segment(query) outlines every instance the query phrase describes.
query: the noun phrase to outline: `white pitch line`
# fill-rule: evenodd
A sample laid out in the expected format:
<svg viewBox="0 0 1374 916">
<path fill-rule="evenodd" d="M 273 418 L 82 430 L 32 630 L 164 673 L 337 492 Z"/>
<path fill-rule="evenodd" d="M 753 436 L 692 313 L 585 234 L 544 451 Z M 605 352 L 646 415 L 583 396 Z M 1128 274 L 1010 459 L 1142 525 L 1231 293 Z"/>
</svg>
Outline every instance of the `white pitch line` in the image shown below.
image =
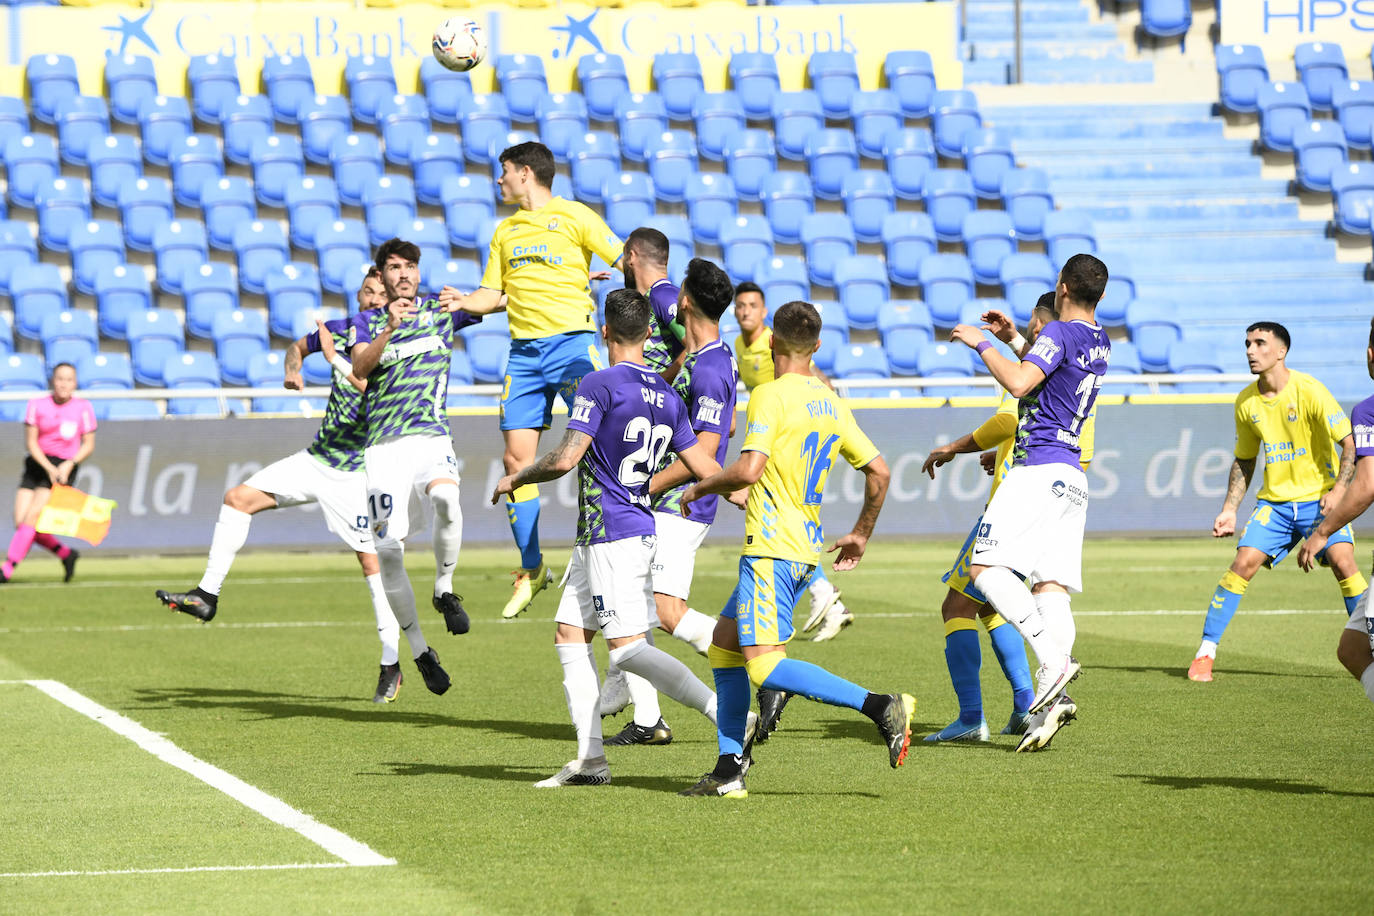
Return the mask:
<svg viewBox="0 0 1374 916">
<path fill-rule="evenodd" d="M 226 866 L 204 866 L 134 869 L 79 871 L 55 871 L 0 873 L 0 878 L 65 877 L 72 876 L 99 876 L 209 872 L 228 872 L 343 868 L 350 867 L 350 863 L 342 862 L 332 863 L 303 863 L 264 865 Z"/>
<path fill-rule="evenodd" d="M 64 705 L 107 727 L 163 761 L 186 772 L 267 818 L 298 833 L 349 865 L 360 866 L 396 865 L 396 860 L 381 855 L 366 845 L 315 819 L 221 769 L 182 750 L 166 738 L 151 731 L 131 719 L 100 705 L 61 682 L 41 679 L 27 682 Z"/>
<path fill-rule="evenodd" d="M 5 592 L 30 590 L 49 589 L 60 584 L 62 590 L 89 588 L 117 588 L 144 589 L 149 587 L 149 581 L 119 580 L 82 580 L 66 583 L 58 583 L 54 580 L 11 583 L 6 583 Z M 235 585 L 253 585 L 298 584 L 334 581 L 346 578 L 346 573 L 335 576 L 312 576 L 237 578 L 233 580 Z"/>
</svg>

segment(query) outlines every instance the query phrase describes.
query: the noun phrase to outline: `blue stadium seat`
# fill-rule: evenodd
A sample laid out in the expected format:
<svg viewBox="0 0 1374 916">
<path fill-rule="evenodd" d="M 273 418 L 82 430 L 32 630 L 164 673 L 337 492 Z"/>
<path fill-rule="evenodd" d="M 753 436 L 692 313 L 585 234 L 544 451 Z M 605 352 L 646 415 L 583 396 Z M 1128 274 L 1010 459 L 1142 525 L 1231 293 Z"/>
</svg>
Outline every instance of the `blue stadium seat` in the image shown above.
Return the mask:
<svg viewBox="0 0 1374 916">
<path fill-rule="evenodd" d="M 241 94 L 235 57 L 210 54 L 192 56 L 188 62 L 187 79 L 196 118 L 205 123 L 218 125 L 225 102 Z"/>
<path fill-rule="evenodd" d="M 771 258 L 773 254 L 772 230 L 766 219 L 757 215 L 740 215 L 723 221 L 718 230 L 724 261 L 723 265 L 733 282 L 737 283 L 754 279 L 757 267 Z"/>
<path fill-rule="evenodd" d="M 617 129 L 623 157 L 630 162 L 644 162 L 646 158 L 646 148 L 650 141 L 669 129 L 669 120 L 667 110 L 660 96 L 656 93 L 630 93 L 620 98 L 616 104 Z"/>
<path fill-rule="evenodd" d="M 1010 138 L 1005 131 L 995 128 L 976 128 L 965 131 L 963 143 L 963 157 L 965 167 L 972 177 L 976 194 L 983 199 L 994 200 L 1000 197 L 1002 180 L 1006 173 L 1016 168 Z"/>
<path fill-rule="evenodd" d="M 975 361 L 970 350 L 961 343 L 934 342 L 923 345 L 916 353 L 916 375 L 927 378 L 972 378 L 975 373 Z M 975 389 L 940 386 L 924 389 L 927 395 L 939 397 L 955 397 L 975 393 Z M 980 393 L 990 393 L 990 389 L 981 389 Z"/>
<path fill-rule="evenodd" d="M 323 307 L 295 313 L 289 333 L 286 337 L 296 340 L 318 330 L 317 321 L 329 321 L 343 318 L 347 313 L 343 309 L 336 307 Z M 249 377 L 251 382 L 253 369 L 256 358 L 250 358 L 248 369 Z M 278 379 L 283 375 L 282 371 L 278 370 Z"/>
<path fill-rule="evenodd" d="M 250 165 L 252 145 L 258 140 L 272 134 L 274 129 L 272 107 L 267 97 L 259 95 L 239 95 L 225 101 L 221 109 L 221 128 L 223 136 L 225 157 L 229 162 L 241 165 Z"/>
<path fill-rule="evenodd" d="M 668 240 L 670 247 L 668 271 L 670 277 L 684 276 L 687 265 L 696 254 L 691 225 L 687 218 L 678 215 L 656 214 L 646 219 L 644 225 L 662 232 Z M 607 281 L 602 285 L 614 288 L 611 281 Z"/>
<path fill-rule="evenodd" d="M 942 168 L 929 171 L 924 178 L 923 193 L 926 212 L 930 215 L 940 241 L 955 242 L 961 239 L 964 216 L 976 209 L 976 194 L 973 187 L 971 176 L 963 170 Z"/>
<path fill-rule="evenodd" d="M 280 337 L 289 337 L 294 329 L 295 318 L 299 313 L 319 310 L 322 306 L 322 293 L 318 271 L 313 264 L 290 262 L 265 277 L 265 296 L 268 308 L 269 322 L 272 333 Z M 356 300 L 349 298 L 349 311 L 357 312 Z"/>
<path fill-rule="evenodd" d="M 135 386 L 131 363 L 128 355 L 116 352 L 97 352 L 75 364 L 81 390 L 131 390 Z"/>
<path fill-rule="evenodd" d="M 1135 345 L 1127 340 L 1112 341 L 1108 376 L 1102 387 L 1102 393 L 1116 395 L 1150 394 L 1147 384 L 1114 382 L 1110 380 L 1113 375 L 1127 375 L 1138 376 L 1144 371 Z"/>
<path fill-rule="evenodd" d="M 864 330 L 876 328 L 878 312 L 882 304 L 890 298 L 891 290 L 886 268 L 881 258 L 875 255 L 857 254 L 839 258 L 834 267 L 834 282 L 840 302 L 848 319 L 850 327 Z"/>
<path fill-rule="evenodd" d="M 1260 87 L 1257 98 L 1261 124 L 1260 139 L 1263 146 L 1270 149 L 1283 152 L 1291 151 L 1294 130 L 1312 120 L 1311 106 L 1306 90 L 1300 82 L 1273 82 Z"/>
<path fill-rule="evenodd" d="M 1370 150 L 1374 134 L 1374 81 L 1342 81 L 1333 88 L 1332 101 L 1338 122 L 1345 133 L 1347 142 L 1352 149 Z"/>
<path fill-rule="evenodd" d="M 9 199 L 13 205 L 32 208 L 35 202 L 35 195 L 39 187 L 49 184 L 60 175 L 60 165 L 56 146 L 51 137 L 41 134 L 27 134 L 20 136 L 11 136 L 4 144 L 4 162 L 8 181 Z"/>
<path fill-rule="evenodd" d="M 398 235 L 399 226 L 417 217 L 417 202 L 414 182 L 406 175 L 384 174 L 363 188 L 362 196 L 370 240 L 374 246 Z M 336 209 L 332 218 L 338 218 L 339 214 Z M 292 226 L 294 235 L 296 225 L 293 218 Z"/>
<path fill-rule="evenodd" d="M 655 192 L 659 200 L 671 203 L 683 202 L 688 179 L 697 171 L 698 163 L 695 138 L 689 131 L 668 130 L 649 137 L 646 142 L 645 156 Z"/>
<path fill-rule="evenodd" d="M 1334 171 L 1332 177 L 1332 188 L 1335 225 L 1342 232 L 1357 235 L 1369 235 L 1374 221 L 1374 164 L 1366 162 L 1351 162 Z"/>
<path fill-rule="evenodd" d="M 254 220 L 238 224 L 233 235 L 233 246 L 237 262 L 240 285 L 245 292 L 260 294 L 265 292 L 266 279 L 269 273 L 274 272 L 290 260 L 290 253 L 287 238 L 277 220 Z"/>
<path fill-rule="evenodd" d="M 159 288 L 165 292 L 177 295 L 181 294 L 183 279 L 186 273 L 198 268 L 209 260 L 208 239 L 204 224 L 198 220 L 175 220 L 154 230 L 154 252 L 156 256 L 157 280 Z"/>
<path fill-rule="evenodd" d="M 192 336 L 202 339 L 210 339 L 214 316 L 222 312 L 231 311 L 239 307 L 239 284 L 231 267 L 221 262 L 211 262 L 194 267 L 186 272 L 182 279 L 182 293 L 185 303 L 186 329 Z"/>
<path fill-rule="evenodd" d="M 420 264 L 424 279 L 424 289 L 436 294 L 446 285 L 464 292 L 474 291 L 481 284 L 481 270 L 476 262 L 468 259 L 450 259 Z"/>
<path fill-rule="evenodd" d="M 769 116 L 774 96 L 780 91 L 780 80 L 776 59 L 773 54 L 760 52 L 737 52 L 732 55 L 728 67 L 728 75 L 731 88 L 737 93 L 746 112 L 750 118 L 761 119 Z"/>
<path fill-rule="evenodd" d="M 620 159 L 619 144 L 612 134 L 600 131 L 590 131 L 573 141 L 570 147 L 571 176 L 575 194 L 578 200 L 595 204 L 601 203 L 600 197 L 605 178 L 620 171 Z"/>
<path fill-rule="evenodd" d="M 61 102 L 80 94 L 77 69 L 74 59 L 68 55 L 36 54 L 28 58 L 25 70 L 33 116 L 43 123 L 54 125 L 58 106 Z"/>
<path fill-rule="evenodd" d="M 10 316 L 0 312 L 0 357 L 8 354 L 14 352 L 14 341 L 13 330 Z"/>
<path fill-rule="evenodd" d="M 239 176 L 229 176 L 207 183 L 201 190 L 201 209 L 210 245 L 217 250 L 231 251 L 233 247 L 233 233 L 237 224 L 257 219 L 257 207 L 252 185 L 246 178 Z M 127 217 L 125 221 L 126 233 L 131 248 L 137 248 Z M 163 223 L 172 219 L 170 192 L 167 196 L 168 212 L 160 216 Z"/>
<path fill-rule="evenodd" d="M 806 161 L 816 195 L 820 199 L 834 200 L 840 197 L 845 176 L 859 169 L 859 156 L 853 132 L 840 129 L 823 129 L 808 136 L 805 146 Z"/>
<path fill-rule="evenodd" d="M 779 92 L 773 97 L 770 113 L 773 121 L 773 130 L 779 154 L 786 159 L 805 162 L 807 140 L 813 134 L 825 128 L 825 116 L 819 96 L 814 90 Z"/>
<path fill-rule="evenodd" d="M 1045 215 L 1054 209 L 1054 201 L 1049 188 L 1049 178 L 1044 170 L 1036 168 L 1010 169 L 1002 175 L 1000 190 L 1003 206 L 1010 216 L 1018 238 L 1024 240 L 1039 240 L 1042 236 Z"/>
<path fill-rule="evenodd" d="M 352 116 L 347 100 L 340 96 L 311 95 L 300 102 L 298 118 L 303 148 L 307 160 L 311 163 L 320 165 L 329 164 L 331 152 L 337 139 L 350 133 L 352 128 Z"/>
<path fill-rule="evenodd" d="M 106 336 L 121 339 L 125 338 L 130 316 L 141 313 L 153 306 L 152 290 L 143 268 L 120 263 L 106 265 L 97 272 L 94 283 L 100 331 Z"/>
<path fill-rule="evenodd" d="M 1127 310 L 1130 302 L 1136 296 L 1136 285 L 1130 257 L 1121 252 L 1102 252 L 1101 257 L 1108 269 L 1109 279 L 1104 293 L 1095 310 L 1095 317 L 1100 324 L 1110 327 L 1119 327 L 1125 325 Z"/>
<path fill-rule="evenodd" d="M 29 264 L 33 264 L 38 261 L 37 245 L 28 223 L 21 220 L 0 220 L 0 291 L 9 292 L 11 274 L 17 269 Z"/>
<path fill-rule="evenodd" d="M 653 183 L 646 174 L 634 172 L 624 172 L 618 175 L 607 176 L 602 190 L 606 223 L 616 235 L 623 238 L 644 222 L 654 211 L 655 192 Z"/>
<path fill-rule="evenodd" d="M 221 379 L 215 357 L 205 352 L 183 352 L 168 356 L 165 360 L 162 373 L 165 386 L 169 389 L 196 389 L 217 388 L 221 386 Z M 221 414 L 220 400 L 215 398 L 168 397 L 167 410 L 169 415 L 186 415 L 217 416 Z"/>
<path fill-rule="evenodd" d="M 427 104 L 423 96 L 398 94 L 382 98 L 378 104 L 377 121 L 380 126 L 386 161 L 393 164 L 409 164 L 411 155 L 417 144 L 431 134 L 431 123 Z"/>
<path fill-rule="evenodd" d="M 814 212 L 814 195 L 809 177 L 801 172 L 771 172 L 764 176 L 760 189 L 764 212 L 772 225 L 775 239 L 778 243 L 789 244 L 799 243 L 802 222 L 806 215 Z"/>
<path fill-rule="evenodd" d="M 1219 45 L 1215 47 L 1216 69 L 1219 77 L 1221 106 L 1225 109 L 1240 113 L 1249 113 L 1257 110 L 1257 95 L 1260 86 L 1269 83 L 1269 75 L 1262 49 L 1252 45 Z"/>
<path fill-rule="evenodd" d="M 31 128 L 27 106 L 23 99 L 10 96 L 0 96 L 0 141 L 4 141 L 13 136 L 31 133 Z"/>
<path fill-rule="evenodd" d="M 926 174 L 937 167 L 938 160 L 931 131 L 926 128 L 903 128 L 886 133 L 883 139 L 883 157 L 898 197 L 904 200 L 921 200 Z"/>
<path fill-rule="evenodd" d="M 13 353 L 0 358 L 0 391 L 12 392 L 17 391 L 31 391 L 36 394 L 46 391 L 48 387 L 47 380 L 41 360 L 35 355 L 24 353 Z M 25 401 L 0 402 L 0 421 L 16 422 L 23 420 L 26 407 Z"/>
<path fill-rule="evenodd" d="M 356 292 L 355 280 L 358 266 L 372 263 L 371 250 L 366 227 L 361 221 L 353 219 L 344 219 L 320 225 L 316 232 L 316 251 L 322 285 L 325 291 L 350 296 Z"/>
<path fill-rule="evenodd" d="M 289 125 L 297 124 L 301 104 L 317 96 L 309 60 L 304 57 L 290 55 L 268 56 L 263 60 L 261 78 L 264 89 L 271 103 L 276 120 Z"/>
<path fill-rule="evenodd" d="M 956 254 L 937 253 L 926 257 L 921 263 L 919 270 L 919 282 L 923 292 L 923 301 L 928 305 L 934 323 L 942 327 L 952 327 L 957 323 L 960 310 L 965 302 L 975 297 L 975 285 L 971 266 L 966 257 Z"/>
<path fill-rule="evenodd" d="M 57 107 L 56 120 L 60 153 L 63 162 L 84 167 L 87 163 L 87 153 L 91 143 L 110 134 L 109 112 L 105 99 L 100 97 L 76 96 L 63 100 Z"/>
<path fill-rule="evenodd" d="M 1216 345 L 1212 340 L 1190 340 L 1185 333 L 1184 337 L 1174 342 L 1168 349 L 1168 372 L 1176 374 L 1222 374 L 1225 368 L 1218 356 Z M 1203 382 L 1175 382 L 1174 390 L 1181 393 L 1207 393 L 1225 390 L 1225 386 Z"/>
<path fill-rule="evenodd" d="M 999 268 L 999 279 L 1003 292 L 1003 297 L 1011 307 L 1011 315 L 1019 326 L 1028 322 L 1035 305 L 1041 295 L 1054 290 L 1057 280 L 1057 269 L 1046 255 L 1032 252 L 1018 252 L 1004 258 Z"/>
<path fill-rule="evenodd" d="M 577 83 L 586 101 L 591 118 L 601 122 L 615 121 L 615 106 L 620 97 L 630 92 L 628 77 L 623 59 L 619 55 L 600 53 L 581 56 L 576 67 Z"/>
<path fill-rule="evenodd" d="M 493 180 L 498 182 L 506 166 L 499 159 L 503 151 L 526 142 L 535 142 L 539 140 L 538 135 L 530 131 L 521 129 L 513 129 L 503 134 L 498 134 L 489 138 L 487 159 Z"/>
<path fill-rule="evenodd" d="M 763 289 L 765 301 L 778 305 L 795 300 L 808 300 L 810 296 L 810 288 L 805 264 L 800 258 L 793 256 L 775 256 L 759 263 L 754 269 L 754 281 Z"/>
<path fill-rule="evenodd" d="M 475 384 L 475 374 L 471 359 L 463 349 L 455 349 L 452 353 L 449 371 L 449 381 L 448 385 L 450 390 L 459 386 L 467 386 Z M 448 397 L 449 406 L 463 406 L 454 404 L 456 396 L 450 393 Z"/>
<path fill-rule="evenodd" d="M 376 124 L 378 108 L 383 99 L 398 93 L 390 58 L 371 55 L 356 56 L 350 55 L 346 60 L 344 76 L 355 119 L 364 125 Z"/>
<path fill-rule="evenodd" d="M 938 243 L 933 223 L 928 214 L 917 212 L 897 212 L 886 215 L 881 226 L 881 237 L 890 278 L 893 282 L 908 286 L 919 285 L 919 266 L 926 257 L 938 251 Z"/>
<path fill-rule="evenodd" d="M 892 51 L 885 56 L 884 68 L 887 84 L 897 95 L 906 118 L 923 119 L 929 115 L 932 98 L 936 90 L 936 84 L 933 63 L 929 53 L 922 50 Z"/>
<path fill-rule="evenodd" d="M 891 377 L 891 372 L 887 357 L 882 346 L 873 344 L 851 344 L 840 348 L 836 352 L 832 368 L 834 377 L 841 379 L 881 379 Z M 856 396 L 864 396 L 861 391 Z"/>
<path fill-rule="evenodd" d="M 190 106 L 185 98 L 158 95 L 144 100 L 140 105 L 138 116 L 144 156 L 150 164 L 164 166 L 169 164 L 168 154 L 171 144 L 176 140 L 193 132 Z"/>
<path fill-rule="evenodd" d="M 850 99 L 860 91 L 860 81 L 854 53 L 846 51 L 817 51 L 809 57 L 806 69 L 809 82 L 819 97 L 826 117 L 833 119 L 843 119 L 850 116 Z"/>
<path fill-rule="evenodd" d="M 249 359 L 247 374 L 250 387 L 274 387 L 280 384 L 283 378 L 284 370 L 282 354 L 270 350 L 256 354 Z M 251 402 L 251 410 L 255 413 L 290 413 L 303 412 L 307 407 L 311 407 L 309 400 L 287 395 L 277 397 L 254 398 Z"/>
<path fill-rule="evenodd" d="M 95 292 L 95 277 L 103 266 L 126 263 L 126 258 L 123 237 L 119 224 L 109 220 L 92 220 L 71 227 L 68 244 L 73 266 L 73 280 L 77 291 L 89 295 Z"/>
<path fill-rule="evenodd" d="M 764 178 L 776 170 L 777 160 L 773 138 L 769 132 L 759 129 L 747 129 L 728 136 L 724 150 L 727 174 L 731 177 L 743 200 L 759 200 Z"/>
<path fill-rule="evenodd" d="M 1305 190 L 1319 192 L 1330 191 L 1333 173 L 1346 162 L 1348 154 L 1346 139 L 1339 124 L 1331 121 L 1313 121 L 1294 130 L 1293 142 L 1298 186 Z"/>
<path fill-rule="evenodd" d="M 252 356 L 267 351 L 269 344 L 267 324 L 261 314 L 255 311 L 235 310 L 216 315 L 212 327 L 212 338 L 216 348 L 222 379 L 226 385 L 248 385 L 248 363 Z"/>
<path fill-rule="evenodd" d="M 541 141 L 548 147 L 558 162 L 567 163 L 571 143 L 589 130 L 589 117 L 585 100 L 580 93 L 545 93 L 536 105 L 536 121 Z"/>
<path fill-rule="evenodd" d="M 44 317 L 40 330 L 40 338 L 43 344 L 46 363 L 49 371 L 58 363 L 65 362 L 75 365 L 94 354 L 98 348 L 98 335 L 94 319 L 87 312 L 76 309 L 67 309 L 62 311 L 51 313 Z"/>
<path fill-rule="evenodd" d="M 458 124 L 459 109 L 463 100 L 473 95 L 469 74 L 448 70 L 431 56 L 426 56 L 420 63 L 420 80 L 432 119 L 436 122 L 447 124 Z"/>
<path fill-rule="evenodd" d="M 1333 89 L 1337 85 L 1350 79 L 1341 45 L 1327 42 L 1310 42 L 1296 45 L 1293 55 L 1296 71 L 1307 92 L 1313 107 L 1320 110 L 1332 110 Z"/>
<path fill-rule="evenodd" d="M 100 422 L 110 421 L 119 422 L 129 420 L 154 420 L 161 419 L 163 414 L 156 400 L 124 398 L 126 399 L 112 399 L 96 402 L 94 406 L 97 418 Z"/>
<path fill-rule="evenodd" d="M 854 93 L 850 101 L 849 115 L 852 121 L 860 153 L 863 157 L 871 159 L 885 159 L 885 139 L 890 132 L 903 128 L 903 115 L 901 105 L 896 93 L 889 89 L 879 89 Z"/>
<path fill-rule="evenodd" d="M 451 243 L 459 247 L 472 248 L 476 246 L 476 229 L 481 220 L 493 217 L 495 213 L 495 186 L 491 179 L 484 175 L 464 175 L 448 177 L 441 185 L 441 195 L 444 200 L 444 216 L 449 229 Z"/>
<path fill-rule="evenodd" d="M 893 374 L 914 375 L 917 370 L 916 357 L 921 348 L 934 340 L 934 328 L 929 310 L 923 302 L 906 302 L 888 301 L 880 307 L 877 318 L 877 327 Z"/>
<path fill-rule="evenodd" d="M 804 250 L 810 281 L 814 286 L 834 287 L 834 267 L 839 259 L 855 254 L 857 250 L 857 241 L 853 225 L 845 215 L 831 212 L 811 213 L 802 219 L 800 237 Z"/>
<path fill-rule="evenodd" d="M 443 262 L 451 257 L 447 228 L 442 220 L 417 218 L 401 226 L 401 237 L 417 245 L 421 251 L 421 263 L 428 261 Z"/>
<path fill-rule="evenodd" d="M 1090 218 L 1080 211 L 1068 210 L 1056 210 L 1047 214 L 1044 221 L 1043 232 L 1047 252 L 1052 263 L 1062 266 L 1068 258 L 1075 254 L 1096 252 L 1097 245 Z"/>
<path fill-rule="evenodd" d="M 292 181 L 301 177 L 304 173 L 305 163 L 300 140 L 292 136 L 275 134 L 255 141 L 251 151 L 255 188 L 259 202 L 268 206 L 283 207 L 285 202 L 285 187 Z"/>
<path fill-rule="evenodd" d="M 409 163 L 412 169 L 416 195 L 419 201 L 434 206 L 444 205 L 442 189 L 447 180 L 464 172 L 462 143 L 449 133 L 427 135 L 412 147 Z M 499 136 L 492 136 L 491 142 L 499 142 Z"/>
<path fill-rule="evenodd" d="M 135 126 L 138 122 L 139 106 L 143 100 L 157 95 L 156 73 L 151 57 L 123 54 L 106 57 L 105 68 L 106 93 L 110 102 L 110 111 L 116 121 Z"/>
<path fill-rule="evenodd" d="M 383 155 L 377 137 L 371 134 L 349 133 L 335 138 L 331 148 L 331 162 L 334 180 L 342 203 L 354 207 L 361 206 L 363 188 L 376 180 L 384 171 Z"/>
<path fill-rule="evenodd" d="M 58 267 L 53 264 L 39 263 L 21 264 L 12 268 L 9 284 L 15 322 L 13 330 L 18 332 L 22 338 L 38 339 L 42 319 L 46 314 L 68 308 L 69 302 L 66 284 Z"/>
<path fill-rule="evenodd" d="M 201 191 L 204 185 L 224 176 L 224 162 L 219 138 L 206 134 L 192 134 L 174 141 L 169 147 L 168 153 L 174 193 L 178 205 L 190 208 L 199 208 Z"/>
<path fill-rule="evenodd" d="M 534 121 L 539 98 L 549 91 L 542 59 L 538 55 L 518 54 L 504 54 L 497 56 L 494 65 L 497 81 L 510 109 L 512 117 L 522 121 Z"/>
<path fill-rule="evenodd" d="M 88 165 L 90 169 L 93 199 L 102 206 L 111 207 L 117 206 L 120 188 L 142 176 L 142 154 L 137 140 L 127 135 L 111 135 L 96 143 L 88 151 Z"/>
<path fill-rule="evenodd" d="M 861 169 L 846 175 L 842 181 L 841 194 L 847 215 L 852 222 L 858 241 L 866 243 L 879 243 L 882 239 L 882 225 L 884 218 L 896 209 L 895 190 L 888 175 L 882 171 Z"/>
<path fill-rule="evenodd" d="M 968 130 L 981 127 L 982 122 L 976 97 L 972 92 L 965 90 L 938 90 L 932 98 L 932 124 L 935 147 L 940 155 L 950 158 L 959 158 L 962 152 L 964 135 Z"/>
<path fill-rule="evenodd" d="M 663 52 L 655 55 L 651 71 L 655 88 L 662 98 L 670 117 L 676 120 L 687 120 L 693 118 L 695 102 L 704 91 L 704 81 L 701 63 L 696 54 Z"/>
<path fill-rule="evenodd" d="M 504 311 L 486 316 L 479 324 L 468 326 L 460 331 L 466 352 L 470 360 L 475 381 L 482 383 L 500 382 L 505 374 L 505 366 L 510 346 L 510 335 L 508 319 Z"/>
<path fill-rule="evenodd" d="M 719 231 L 723 222 L 736 216 L 738 209 L 738 193 L 730 176 L 706 172 L 692 175 L 687 182 L 684 194 L 693 238 L 707 244 L 717 244 L 719 240 Z M 623 237 L 628 233 L 616 231 Z"/>
<path fill-rule="evenodd" d="M 699 151 L 703 159 L 714 162 L 723 160 L 731 137 L 747 128 L 747 119 L 743 108 L 735 92 L 702 93 L 697 97 L 692 111 L 692 115 Z"/>
<path fill-rule="evenodd" d="M 59 177 L 41 185 L 35 190 L 35 201 L 40 243 L 44 248 L 60 252 L 66 252 L 71 227 L 75 224 L 90 221 L 92 214 L 89 188 L 84 180 Z"/>
<path fill-rule="evenodd" d="M 504 97 L 496 94 L 477 95 L 463 101 L 460 107 L 460 131 L 464 152 L 467 158 L 485 165 L 491 164 L 489 149 L 492 138 L 508 133 L 511 129 L 510 111 Z"/>
<path fill-rule="evenodd" d="M 1148 372 L 1168 372 L 1170 347 L 1183 335 L 1179 308 L 1172 302 L 1136 298 L 1127 307 L 1126 324 L 1131 340 L 1136 346 L 1141 365 Z"/>
<path fill-rule="evenodd" d="M 1140 0 L 1140 32 L 1157 39 L 1178 36 L 1186 36 L 1192 22 L 1192 9 L 1190 0 Z M 1185 47 L 1182 40 L 1179 47 Z"/>
<path fill-rule="evenodd" d="M 1000 265 L 1005 258 L 1015 252 L 1017 246 L 1015 234 L 1010 217 L 1005 211 L 991 210 L 975 210 L 965 215 L 962 226 L 962 239 L 976 282 L 990 285 L 998 283 Z"/>
</svg>

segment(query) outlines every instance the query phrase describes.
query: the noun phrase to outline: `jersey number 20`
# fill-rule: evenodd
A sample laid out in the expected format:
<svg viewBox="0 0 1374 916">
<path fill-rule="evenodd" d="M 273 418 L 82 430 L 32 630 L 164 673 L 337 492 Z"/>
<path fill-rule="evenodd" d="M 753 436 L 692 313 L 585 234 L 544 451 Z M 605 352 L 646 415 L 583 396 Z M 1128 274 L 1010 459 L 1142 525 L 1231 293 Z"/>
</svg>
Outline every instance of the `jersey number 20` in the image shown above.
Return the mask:
<svg viewBox="0 0 1374 916">
<path fill-rule="evenodd" d="M 638 447 L 623 459 L 618 470 L 618 480 L 628 488 L 638 488 L 649 480 L 653 468 L 657 468 L 667 448 L 673 430 L 665 424 L 652 425 L 647 417 L 637 415 L 628 422 L 622 438 L 628 442 L 638 442 Z"/>
</svg>

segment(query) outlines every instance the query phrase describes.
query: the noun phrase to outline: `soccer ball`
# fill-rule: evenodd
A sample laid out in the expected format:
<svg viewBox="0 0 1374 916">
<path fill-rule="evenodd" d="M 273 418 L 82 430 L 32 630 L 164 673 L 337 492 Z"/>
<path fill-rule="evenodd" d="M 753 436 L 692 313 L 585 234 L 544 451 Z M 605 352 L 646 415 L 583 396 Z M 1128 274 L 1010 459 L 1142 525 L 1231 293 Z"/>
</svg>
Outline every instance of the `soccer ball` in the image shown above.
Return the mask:
<svg viewBox="0 0 1374 916">
<path fill-rule="evenodd" d="M 472 20 L 462 17 L 455 17 L 446 20 L 437 27 L 433 36 L 433 54 L 442 65 L 451 71 L 466 72 L 477 66 L 485 57 L 488 47 L 485 29 Z"/>
</svg>

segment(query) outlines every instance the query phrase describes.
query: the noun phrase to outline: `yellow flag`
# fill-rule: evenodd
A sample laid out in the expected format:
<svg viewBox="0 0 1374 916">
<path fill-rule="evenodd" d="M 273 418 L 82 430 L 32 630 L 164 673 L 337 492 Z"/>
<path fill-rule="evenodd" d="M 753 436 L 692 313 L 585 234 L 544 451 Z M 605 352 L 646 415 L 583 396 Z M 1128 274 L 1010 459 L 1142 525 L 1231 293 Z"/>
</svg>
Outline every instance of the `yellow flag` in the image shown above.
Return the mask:
<svg viewBox="0 0 1374 916">
<path fill-rule="evenodd" d="M 80 538 L 94 546 L 100 544 L 107 535 L 110 527 L 112 511 L 117 504 L 114 500 L 93 497 L 76 488 L 60 485 L 53 485 L 50 498 L 41 511 L 36 527 L 37 532 Z"/>
</svg>

